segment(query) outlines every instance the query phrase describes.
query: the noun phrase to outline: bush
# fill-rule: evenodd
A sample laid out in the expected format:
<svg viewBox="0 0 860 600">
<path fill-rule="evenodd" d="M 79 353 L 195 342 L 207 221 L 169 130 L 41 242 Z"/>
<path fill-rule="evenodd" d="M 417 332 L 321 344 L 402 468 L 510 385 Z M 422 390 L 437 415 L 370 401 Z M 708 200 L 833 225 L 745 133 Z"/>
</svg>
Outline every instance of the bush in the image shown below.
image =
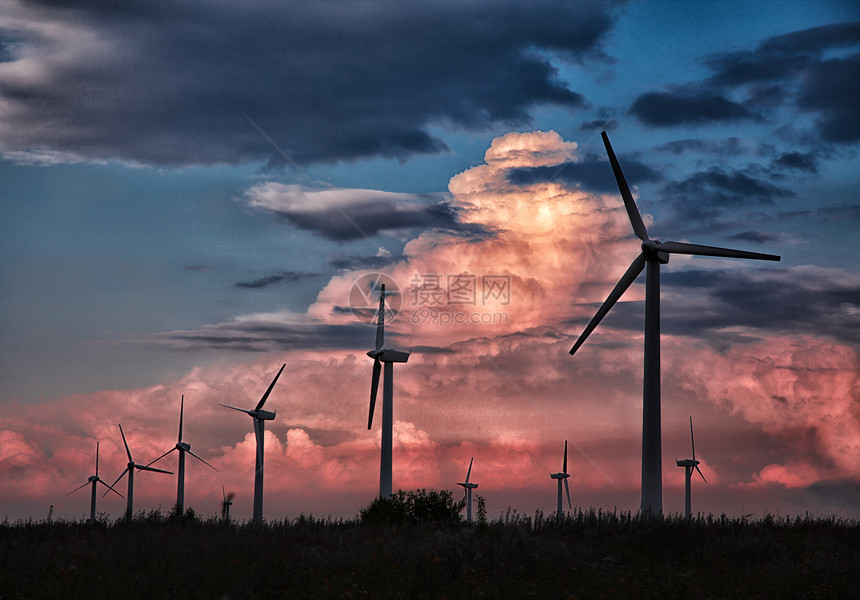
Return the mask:
<svg viewBox="0 0 860 600">
<path fill-rule="evenodd" d="M 445 523 L 459 523 L 462 519 L 460 513 L 465 505 L 465 499 L 460 501 L 453 501 L 452 492 L 446 490 L 440 491 L 420 489 L 406 492 L 401 489 L 389 498 L 377 498 L 368 506 L 361 509 L 359 513 L 359 520 L 362 525 L 382 525 L 397 526 L 422 522 Z"/>
</svg>

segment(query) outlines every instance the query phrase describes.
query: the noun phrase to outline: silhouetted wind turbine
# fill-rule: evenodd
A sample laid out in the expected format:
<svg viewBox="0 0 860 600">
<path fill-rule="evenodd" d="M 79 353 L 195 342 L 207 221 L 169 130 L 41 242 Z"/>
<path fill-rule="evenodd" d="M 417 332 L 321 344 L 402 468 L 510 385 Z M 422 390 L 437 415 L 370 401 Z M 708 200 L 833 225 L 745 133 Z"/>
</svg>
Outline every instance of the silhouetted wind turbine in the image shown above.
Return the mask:
<svg viewBox="0 0 860 600">
<path fill-rule="evenodd" d="M 253 419 L 256 442 L 256 462 L 254 496 L 253 515 L 253 524 L 262 525 L 263 495 L 264 438 L 264 424 L 266 420 L 274 420 L 277 411 L 272 412 L 263 410 L 263 406 L 271 393 L 279 377 L 285 368 L 285 363 L 278 372 L 259 402 L 253 410 L 246 410 L 218 403 L 222 406 L 248 414 Z"/>
<path fill-rule="evenodd" d="M 174 451 L 179 450 L 178 471 L 177 494 L 176 506 L 180 515 L 184 514 L 184 486 L 185 464 L 185 454 L 187 453 L 218 472 L 216 468 L 192 452 L 190 444 L 182 441 L 183 420 L 184 410 L 184 395 L 182 395 L 181 400 L 180 420 L 179 427 L 178 440 L 174 447 L 151 462 L 146 466 L 150 466 Z"/>
<path fill-rule="evenodd" d="M 133 503 L 134 475 L 135 469 L 145 471 L 157 472 L 167 474 L 173 474 L 172 472 L 151 467 L 147 465 L 141 465 L 134 462 L 120 423 L 118 426 L 120 430 L 129 461 L 126 468 L 112 485 L 116 485 L 124 475 L 128 474 L 127 506 L 126 511 L 126 520 L 130 522 L 133 517 Z M 103 496 L 107 494 L 106 490 Z"/>
<path fill-rule="evenodd" d="M 230 521 L 230 506 L 232 505 L 232 501 L 235 496 L 233 492 L 226 494 L 224 486 L 222 484 L 222 495 L 223 499 L 222 504 L 222 520 L 226 521 Z"/>
<path fill-rule="evenodd" d="M 372 375 L 368 424 L 368 430 L 371 429 L 381 370 L 384 363 L 381 452 L 379 497 L 384 498 L 390 498 L 392 491 L 392 454 L 393 432 L 393 363 L 407 363 L 410 353 L 383 348 L 384 334 L 385 287 L 383 283 L 380 287 L 380 298 L 375 345 L 375 349 L 367 352 L 367 356 L 374 359 Z"/>
<path fill-rule="evenodd" d="M 472 493 L 472 489 L 477 488 L 478 484 L 469 482 L 471 470 L 473 462 L 473 458 L 472 456 L 465 480 L 464 482 L 456 484 L 463 487 L 466 495 L 467 522 L 471 522 Z"/>
<path fill-rule="evenodd" d="M 601 135 L 634 232 L 642 241 L 641 247 L 642 251 L 625 273 L 585 329 L 570 351 L 573 355 L 647 265 L 646 277 L 643 400 L 642 469 L 641 497 L 640 512 L 662 513 L 661 423 L 660 396 L 660 265 L 668 262 L 670 254 L 678 254 L 778 261 L 780 256 L 678 242 L 662 242 L 650 239 L 605 131 Z"/>
<path fill-rule="evenodd" d="M 566 493 L 569 506 L 572 510 L 572 506 L 570 498 L 569 485 L 567 480 L 570 476 L 567 471 L 567 440 L 565 440 L 564 449 L 564 453 L 563 468 L 562 472 L 551 474 L 551 478 L 558 480 L 557 509 L 557 518 L 561 520 L 563 507 L 562 506 L 562 481 L 566 492 Z"/>
<path fill-rule="evenodd" d="M 678 467 L 685 467 L 685 515 L 687 519 L 691 518 L 691 477 L 694 469 L 701 475 L 703 481 L 707 482 L 703 474 L 699 468 L 700 461 L 696 460 L 693 433 L 692 418 L 690 415 L 691 448 L 692 454 L 692 459 L 675 460 Z"/>
<path fill-rule="evenodd" d="M 124 497 L 112 487 L 99 478 L 98 472 L 99 470 L 99 442 L 97 442 L 97 448 L 95 474 L 89 477 L 87 482 L 77 488 L 66 494 L 67 496 L 81 489 L 87 485 L 91 485 L 91 497 L 90 516 L 89 523 L 95 523 L 97 487 L 97 483 L 100 483 L 121 497 Z"/>
</svg>

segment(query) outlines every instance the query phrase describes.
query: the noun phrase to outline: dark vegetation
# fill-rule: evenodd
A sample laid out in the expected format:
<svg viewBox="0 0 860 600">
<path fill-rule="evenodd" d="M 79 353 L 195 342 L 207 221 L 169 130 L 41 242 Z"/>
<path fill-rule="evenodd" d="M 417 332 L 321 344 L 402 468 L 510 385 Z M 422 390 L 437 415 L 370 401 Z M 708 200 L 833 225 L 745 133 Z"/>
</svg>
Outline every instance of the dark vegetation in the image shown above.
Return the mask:
<svg viewBox="0 0 860 600">
<path fill-rule="evenodd" d="M 96 525 L 68 521 L 0 523 L 0 598 L 179 598 L 542 598 L 860 598 L 860 522 L 829 517 L 766 517 L 756 520 L 703 516 L 688 520 L 678 516 L 655 518 L 597 510 L 574 511 L 560 521 L 539 511 L 529 517 L 510 511 L 488 522 L 481 498 L 476 523 L 464 523 L 460 513 L 464 502 L 454 502 L 451 492 L 397 492 L 390 500 L 375 500 L 353 520 L 320 519 L 305 515 L 256 527 L 174 512 L 142 512 L 131 522 L 109 522 L 104 515 Z"/>
</svg>

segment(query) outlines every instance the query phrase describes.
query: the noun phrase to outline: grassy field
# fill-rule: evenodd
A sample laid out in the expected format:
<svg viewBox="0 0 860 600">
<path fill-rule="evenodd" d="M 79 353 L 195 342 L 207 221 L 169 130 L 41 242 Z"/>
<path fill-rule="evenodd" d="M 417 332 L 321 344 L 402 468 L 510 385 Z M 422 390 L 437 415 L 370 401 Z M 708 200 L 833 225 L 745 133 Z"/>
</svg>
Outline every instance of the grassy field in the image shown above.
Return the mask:
<svg viewBox="0 0 860 600">
<path fill-rule="evenodd" d="M 22 522 L 0 524 L 0 599 L 29 598 L 208 599 L 305 598 L 860 598 L 860 523 L 832 518 L 790 517 L 751 520 L 708 517 L 687 520 L 679 517 L 649 518 L 596 511 L 576 511 L 560 523 L 539 513 L 529 517 L 510 512 L 482 524 L 467 524 L 445 515 L 423 519 L 386 519 L 365 509 L 354 520 L 338 521 L 305 517 L 255 527 L 153 512 L 140 515 L 130 523 Z"/>
</svg>

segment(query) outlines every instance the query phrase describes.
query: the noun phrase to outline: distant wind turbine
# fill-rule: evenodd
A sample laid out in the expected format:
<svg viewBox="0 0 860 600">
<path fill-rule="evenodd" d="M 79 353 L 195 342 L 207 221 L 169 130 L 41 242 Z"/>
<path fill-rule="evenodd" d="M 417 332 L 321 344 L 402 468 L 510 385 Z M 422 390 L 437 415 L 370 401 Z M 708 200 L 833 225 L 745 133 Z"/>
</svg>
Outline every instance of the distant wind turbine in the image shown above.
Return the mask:
<svg viewBox="0 0 860 600">
<path fill-rule="evenodd" d="M 277 411 L 263 411 L 263 406 L 271 393 L 279 377 L 285 368 L 285 363 L 278 372 L 259 402 L 253 410 L 246 410 L 218 403 L 222 406 L 245 413 L 252 417 L 256 439 L 256 462 L 254 496 L 253 515 L 253 523 L 258 526 L 262 524 L 263 496 L 264 437 L 265 420 L 274 420 Z"/>
<path fill-rule="evenodd" d="M 117 484 L 127 472 L 128 476 L 127 505 L 126 512 L 126 521 L 130 522 L 133 517 L 133 505 L 134 475 L 135 469 L 143 471 L 149 471 L 167 474 L 173 474 L 172 472 L 148 466 L 148 465 L 135 464 L 120 423 L 119 427 L 128 458 L 128 462 L 126 468 L 112 485 L 111 487 Z M 107 495 L 107 490 L 103 495 Z"/>
<path fill-rule="evenodd" d="M 230 520 L 230 507 L 235 496 L 233 492 L 226 494 L 224 486 L 222 484 L 222 520 L 229 522 Z"/>
<path fill-rule="evenodd" d="M 367 352 L 367 356 L 374 359 L 371 387 L 368 423 L 368 430 L 371 429 L 381 370 L 384 363 L 381 451 L 379 497 L 388 499 L 392 493 L 392 454 L 393 432 L 393 363 L 406 363 L 411 353 L 383 348 L 384 336 L 385 287 L 383 283 L 380 287 L 380 298 L 375 345 L 375 349 Z"/>
<path fill-rule="evenodd" d="M 645 513 L 662 514 L 661 424 L 660 389 L 660 265 L 668 263 L 670 254 L 679 254 L 778 261 L 780 256 L 678 242 L 661 242 L 649 238 L 645 226 L 605 132 L 601 132 L 602 138 L 630 220 L 635 234 L 642 240 L 641 251 L 577 340 L 569 353 L 575 353 L 636 278 L 647 267 L 646 278 L 643 399 L 642 467 L 640 512 Z"/>
<path fill-rule="evenodd" d="M 181 400 L 180 420 L 179 427 L 178 440 L 174 447 L 169 450 L 151 462 L 146 466 L 150 466 L 174 451 L 179 451 L 178 467 L 177 496 L 176 506 L 180 515 L 184 514 L 184 488 L 185 466 L 185 454 L 187 453 L 205 464 L 216 471 L 219 470 L 192 452 L 190 444 L 182 441 L 183 422 L 184 410 L 184 395 L 182 395 Z"/>
<path fill-rule="evenodd" d="M 478 483 L 470 483 L 469 480 L 473 462 L 473 458 L 472 456 L 465 480 L 464 482 L 456 484 L 463 487 L 466 495 L 467 522 L 471 522 L 472 518 L 471 516 L 472 510 L 472 490 L 478 487 Z"/>
<path fill-rule="evenodd" d="M 692 459 L 675 460 L 678 467 L 685 467 L 685 515 L 687 519 L 691 518 L 691 477 L 694 469 L 700 474 L 704 482 L 707 483 L 703 474 L 699 468 L 700 461 L 696 460 L 693 434 L 692 417 L 690 416 L 691 449 L 692 455 Z"/>
<path fill-rule="evenodd" d="M 567 497 L 569 508 L 572 509 L 572 506 L 570 498 L 569 485 L 567 480 L 570 476 L 567 471 L 567 440 L 565 440 L 564 449 L 564 453 L 563 468 L 562 472 L 550 474 L 551 478 L 558 480 L 557 509 L 557 518 L 560 520 L 563 514 L 562 499 L 562 481 Z"/>
<path fill-rule="evenodd" d="M 121 497 L 124 497 L 111 486 L 99 478 L 98 472 L 99 470 L 99 442 L 97 442 L 96 464 L 95 469 L 95 474 L 89 477 L 87 482 L 77 488 L 66 494 L 67 496 L 81 489 L 87 485 L 91 485 L 91 495 L 90 516 L 89 523 L 94 524 L 96 521 L 96 508 L 97 484 L 100 483 Z"/>
</svg>

